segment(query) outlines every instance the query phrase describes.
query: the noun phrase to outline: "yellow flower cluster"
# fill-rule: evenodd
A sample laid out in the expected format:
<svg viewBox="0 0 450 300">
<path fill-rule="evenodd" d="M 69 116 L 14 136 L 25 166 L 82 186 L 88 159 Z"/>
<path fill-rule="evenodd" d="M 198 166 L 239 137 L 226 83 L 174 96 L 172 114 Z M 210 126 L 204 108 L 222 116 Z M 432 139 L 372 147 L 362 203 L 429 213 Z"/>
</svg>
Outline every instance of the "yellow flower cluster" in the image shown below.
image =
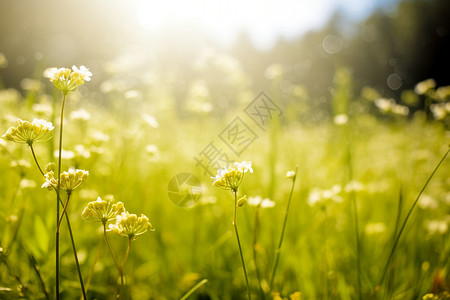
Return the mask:
<svg viewBox="0 0 450 300">
<path fill-rule="evenodd" d="M 122 202 L 118 202 L 112 205 L 112 201 L 106 200 L 102 200 L 99 196 L 96 201 L 89 202 L 83 211 L 81 215 L 83 219 L 87 220 L 92 218 L 97 219 L 105 225 L 108 221 L 115 220 L 116 216 L 126 211 Z"/>
<path fill-rule="evenodd" d="M 259 207 L 264 208 L 268 208 L 273 207 L 275 206 L 275 202 L 274 202 L 268 198 L 264 198 L 264 199 L 260 196 L 256 196 L 254 197 L 250 197 L 248 200 L 248 204 L 251 206 Z"/>
<path fill-rule="evenodd" d="M 89 171 L 82 170 L 78 169 L 74 170 L 75 169 L 69 169 L 69 171 L 64 171 L 61 175 L 60 189 L 65 190 L 69 194 L 84 182 L 89 174 Z M 46 182 L 40 187 L 49 189 L 47 190 L 57 189 L 58 183 L 58 179 L 54 177 L 54 171 L 48 171 L 45 175 Z"/>
<path fill-rule="evenodd" d="M 116 217 L 116 223 L 109 225 L 110 230 L 114 232 L 119 235 L 127 237 L 131 240 L 135 239 L 140 235 L 144 233 L 148 230 L 154 231 L 154 229 L 148 218 L 143 214 L 139 217 L 135 214 L 131 214 L 125 211 Z"/>
<path fill-rule="evenodd" d="M 45 141 L 48 133 L 54 129 L 53 123 L 40 119 L 35 119 L 31 122 L 18 119 L 17 121 L 19 125 L 16 127 L 10 127 L 7 131 L 1 138 L 18 143 L 25 143 L 31 146 L 34 142 L 41 141 Z"/>
<path fill-rule="evenodd" d="M 425 300 L 443 300 L 450 299 L 450 293 L 446 291 L 443 292 L 438 294 L 436 294 L 430 293 L 423 296 L 422 299 Z"/>
<path fill-rule="evenodd" d="M 419 95 L 423 95 L 425 94 L 436 87 L 436 83 L 434 79 L 428 79 L 421 82 L 417 83 L 414 89 L 415 93 Z"/>
<path fill-rule="evenodd" d="M 52 83 L 66 95 L 70 92 L 74 91 L 86 81 L 90 81 L 92 74 L 86 66 L 81 66 L 79 70 L 76 66 L 72 66 L 72 70 L 67 68 L 51 68 L 46 70 L 45 76 L 49 78 Z"/>
<path fill-rule="evenodd" d="M 3 69 L 7 67 L 8 63 L 8 60 L 7 60 L 5 55 L 2 53 L 0 53 L 0 69 L 2 69 L 3 67 Z"/>
<path fill-rule="evenodd" d="M 211 177 L 213 180 L 213 186 L 217 187 L 221 187 L 232 190 L 232 191 L 236 192 L 243 179 L 244 175 L 248 170 L 251 173 L 253 173 L 252 162 L 243 161 L 242 163 L 235 162 L 231 168 L 227 168 L 219 169 L 216 177 Z"/>
<path fill-rule="evenodd" d="M 400 115 L 407 116 L 409 112 L 409 108 L 406 106 L 401 105 L 396 103 L 397 102 L 393 99 L 380 98 L 376 100 L 375 99 L 375 104 L 383 114 L 387 114 Z"/>
<path fill-rule="evenodd" d="M 296 172 L 294 171 L 287 171 L 286 176 L 287 179 L 295 179 L 296 175 Z"/>
<path fill-rule="evenodd" d="M 286 299 L 293 300 L 300 300 L 302 299 L 301 292 L 297 292 L 299 291 L 293 293 L 288 297 L 290 298 L 284 297 L 283 298 L 279 292 L 272 292 L 272 299 L 275 300 L 282 300 Z"/>
</svg>

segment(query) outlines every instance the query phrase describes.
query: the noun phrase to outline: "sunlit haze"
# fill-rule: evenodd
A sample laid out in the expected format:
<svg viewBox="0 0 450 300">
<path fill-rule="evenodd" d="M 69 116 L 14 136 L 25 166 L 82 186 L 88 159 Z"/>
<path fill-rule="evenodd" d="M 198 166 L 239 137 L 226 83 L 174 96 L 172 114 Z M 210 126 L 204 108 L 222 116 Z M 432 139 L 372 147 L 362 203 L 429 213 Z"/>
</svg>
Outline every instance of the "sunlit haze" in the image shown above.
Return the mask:
<svg viewBox="0 0 450 300">
<path fill-rule="evenodd" d="M 324 25 L 334 13 L 338 10 L 351 20 L 359 20 L 365 17 L 376 9 L 385 8 L 397 1 L 357 0 L 318 0 L 314 1 L 304 0 L 283 0 L 279 1 L 271 0 L 262 1 L 252 0 L 241 1 L 237 0 L 223 1 L 212 1 L 198 0 L 186 1 L 180 0 L 154 1 L 140 0 L 137 6 L 137 14 L 139 22 L 146 30 L 156 32 L 168 26 L 198 26 L 207 32 L 217 41 L 223 44 L 230 44 L 239 32 L 245 32 L 249 34 L 253 42 L 260 48 L 271 47 L 278 37 L 291 38 L 302 34 L 309 30 L 318 28 Z"/>
<path fill-rule="evenodd" d="M 365 299 L 450 300 L 450 147 L 450 0 L 14 0 L 0 2 L 0 299 L 151 299 L 296 300 Z"/>
</svg>

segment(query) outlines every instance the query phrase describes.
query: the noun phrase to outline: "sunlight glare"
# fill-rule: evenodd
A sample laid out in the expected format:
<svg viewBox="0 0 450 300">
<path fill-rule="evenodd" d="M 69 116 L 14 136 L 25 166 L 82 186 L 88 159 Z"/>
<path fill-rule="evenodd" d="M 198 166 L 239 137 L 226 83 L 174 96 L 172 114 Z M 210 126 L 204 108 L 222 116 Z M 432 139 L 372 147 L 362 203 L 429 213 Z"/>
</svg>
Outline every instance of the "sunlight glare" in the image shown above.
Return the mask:
<svg viewBox="0 0 450 300">
<path fill-rule="evenodd" d="M 324 24 L 333 11 L 333 0 L 325 0 L 312 2 L 308 1 L 298 1 L 286 0 L 281 2 L 248 0 L 244 1 L 235 0 L 225 1 L 209 1 L 199 0 L 185 1 L 181 0 L 151 1 L 140 0 L 138 6 L 137 17 L 141 26 L 151 32 L 158 32 L 165 28 L 196 26 L 212 36 L 219 42 L 226 44 L 231 43 L 239 32 L 247 32 L 258 47 L 266 47 L 275 42 L 276 36 L 281 35 L 287 37 L 293 37 L 311 28 L 316 28 Z"/>
</svg>

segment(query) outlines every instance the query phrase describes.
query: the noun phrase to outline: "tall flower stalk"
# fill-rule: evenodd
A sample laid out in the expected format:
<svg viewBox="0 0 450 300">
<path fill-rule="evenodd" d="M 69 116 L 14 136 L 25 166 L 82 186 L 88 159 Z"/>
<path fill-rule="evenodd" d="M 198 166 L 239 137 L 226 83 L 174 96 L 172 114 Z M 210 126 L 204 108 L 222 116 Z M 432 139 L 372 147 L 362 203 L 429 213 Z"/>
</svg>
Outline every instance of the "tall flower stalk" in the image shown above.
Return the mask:
<svg viewBox="0 0 450 300">
<path fill-rule="evenodd" d="M 56 291 L 57 299 L 59 299 L 60 290 L 60 256 L 59 252 L 60 244 L 59 245 L 60 237 L 59 229 L 60 209 L 60 204 L 61 200 L 60 195 L 60 183 L 61 179 L 60 175 L 61 171 L 62 149 L 63 135 L 64 113 L 65 102 L 67 97 L 67 93 L 64 93 L 62 103 L 60 117 L 59 141 L 58 165 L 58 181 L 56 191 L 57 195 L 56 200 L 56 222 L 57 226 L 56 235 L 56 265 Z"/>
<path fill-rule="evenodd" d="M 270 289 L 272 292 L 274 280 L 276 273 L 279 261 L 282 243 L 283 243 L 284 235 L 286 228 L 288 216 L 289 211 L 295 185 L 296 178 L 297 174 L 297 167 L 295 171 L 288 171 L 286 175 L 287 179 L 292 179 L 292 185 L 288 202 L 285 213 L 282 230 L 281 233 L 280 238 L 277 249 L 275 251 L 275 261 L 271 277 L 270 284 Z"/>
<path fill-rule="evenodd" d="M 132 241 L 149 230 L 154 232 L 154 229 L 148 218 L 142 214 L 139 217 L 126 211 L 122 202 L 118 202 L 113 205 L 111 200 L 102 200 L 99 196 L 96 201 L 90 202 L 88 204 L 82 213 L 82 218 L 88 220 L 101 221 L 103 228 L 103 233 L 106 244 L 115 265 L 119 272 L 121 283 L 120 290 L 116 297 L 119 298 L 123 295 L 124 283 L 124 268 L 130 252 Z M 120 264 L 113 251 L 109 242 L 107 231 L 111 231 L 117 234 L 128 238 L 128 244 L 125 256 Z M 108 222 L 112 221 L 115 220 L 115 224 L 109 224 L 108 229 L 107 228 Z"/>
<path fill-rule="evenodd" d="M 238 189 L 244 177 L 244 174 L 248 171 L 253 174 L 252 163 L 244 161 L 241 163 L 234 163 L 233 167 L 229 168 L 219 169 L 217 176 L 212 178 L 213 180 L 213 186 L 217 187 L 221 187 L 232 192 L 234 196 L 234 212 L 232 221 L 236 236 L 238 246 L 245 279 L 247 288 L 248 299 L 250 300 L 251 298 L 250 288 L 244 259 L 240 240 L 237 225 L 237 207 L 240 206 L 240 201 L 238 201 Z"/>
<path fill-rule="evenodd" d="M 418 202 L 421 196 L 431 180 L 443 162 L 444 162 L 450 151 L 450 144 L 449 147 L 433 171 L 430 175 L 414 201 L 407 214 L 398 233 L 395 238 L 393 245 L 383 271 L 379 284 L 376 289 L 378 290 L 382 287 L 386 277 L 390 265 L 399 241 L 402 235 L 411 214 Z"/>
<path fill-rule="evenodd" d="M 60 247 L 59 243 L 60 239 L 60 234 L 59 230 L 60 222 L 60 204 L 61 200 L 60 193 L 61 188 L 62 152 L 63 136 L 64 114 L 64 110 L 67 97 L 70 92 L 73 92 L 86 81 L 89 81 L 92 74 L 86 67 L 81 66 L 79 70 L 76 66 L 72 66 L 72 70 L 65 68 L 53 68 L 46 71 L 46 75 L 54 85 L 57 88 L 62 92 L 63 96 L 60 117 L 59 139 L 58 167 L 58 177 L 56 189 L 56 224 L 57 224 L 55 249 L 56 255 L 56 298 L 60 300 Z M 80 282 L 84 299 L 86 299 L 86 295 L 81 275 L 80 277 Z M 75 247 L 73 248 L 79 274 L 81 274 Z M 73 233 L 71 232 L 69 219 L 66 213 L 66 218 L 68 222 L 70 234 L 72 238 Z M 73 240 L 72 243 L 74 245 Z"/>
<path fill-rule="evenodd" d="M 59 287 L 60 283 L 59 276 L 59 228 L 62 220 L 62 215 L 65 215 L 66 217 L 76 264 L 83 296 L 84 299 L 87 299 L 81 274 L 75 245 L 69 219 L 64 210 L 61 216 L 59 212 L 59 204 L 63 205 L 59 192 L 61 187 L 68 193 L 68 200 L 65 205 L 66 209 L 70 195 L 74 189 L 80 185 L 86 178 L 89 173 L 87 171 L 79 170 L 75 173 L 70 171 L 59 175 L 57 181 L 54 177 L 52 168 L 53 164 L 47 165 L 47 173 L 44 173 L 37 159 L 33 144 L 37 142 L 47 141 L 49 134 L 54 129 L 53 124 L 44 120 L 35 119 L 31 122 L 18 119 L 18 126 L 9 128 L 2 138 L 11 141 L 28 145 L 30 149 L 34 161 L 41 175 L 45 177 L 46 181 L 42 187 L 46 187 L 50 190 L 55 190 L 57 197 L 57 208 L 56 251 L 56 288 L 57 299 L 59 299 Z"/>
<path fill-rule="evenodd" d="M 260 298 L 264 300 L 266 296 L 262 286 L 262 279 L 257 258 L 257 254 L 259 247 L 258 240 L 258 236 L 260 228 L 260 208 L 268 208 L 276 206 L 274 202 L 267 198 L 263 199 L 260 195 L 255 197 L 250 197 L 248 200 L 248 204 L 255 207 L 254 231 L 253 250 L 253 258 L 255 266 L 255 269 L 259 286 Z"/>
<path fill-rule="evenodd" d="M 236 220 L 238 203 L 237 198 L 237 190 L 235 190 L 234 192 L 233 190 L 234 198 L 234 207 L 233 224 L 239 249 L 241 261 L 245 278 L 247 288 L 248 298 L 249 299 L 251 299 L 251 297 L 247 273 L 241 245 Z"/>
<path fill-rule="evenodd" d="M 264 291 L 261 284 L 261 276 L 258 263 L 257 260 L 258 238 L 259 226 L 260 226 L 260 222 L 259 205 L 256 209 L 255 216 L 254 232 L 253 251 L 253 258 L 255 266 L 256 273 L 259 287 L 261 299 L 265 300 L 265 296 Z"/>
</svg>

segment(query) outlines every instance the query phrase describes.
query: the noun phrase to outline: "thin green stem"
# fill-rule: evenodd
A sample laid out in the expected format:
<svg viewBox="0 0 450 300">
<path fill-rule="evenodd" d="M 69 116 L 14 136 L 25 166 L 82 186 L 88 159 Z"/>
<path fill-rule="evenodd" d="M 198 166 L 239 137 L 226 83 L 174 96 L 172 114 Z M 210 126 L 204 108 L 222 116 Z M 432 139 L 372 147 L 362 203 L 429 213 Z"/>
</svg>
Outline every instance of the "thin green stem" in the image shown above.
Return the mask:
<svg viewBox="0 0 450 300">
<path fill-rule="evenodd" d="M 75 244 L 73 234 L 71 227 L 69 218 L 66 212 L 65 214 L 67 223 L 73 250 L 75 262 L 76 263 L 77 271 L 82 291 L 83 299 L 85 300 L 87 299 L 86 290 L 85 290 L 82 276 L 79 261 L 77 255 L 77 253 Z"/>
<path fill-rule="evenodd" d="M 56 192 L 57 193 L 56 206 L 56 224 L 58 224 L 60 217 L 60 190 L 61 168 L 62 154 L 63 132 L 64 114 L 64 110 L 67 94 L 64 93 L 62 102 L 60 118 L 59 144 L 58 163 L 58 180 Z M 56 234 L 56 265 L 56 299 L 59 300 L 60 298 L 60 264 L 59 260 L 60 252 L 59 241 L 60 239 L 59 232 L 57 229 Z"/>
<path fill-rule="evenodd" d="M 68 204 L 70 200 L 70 195 L 72 194 L 68 193 L 68 198 L 64 207 L 64 209 L 59 220 L 57 228 L 57 234 L 59 235 L 60 231 L 60 227 L 62 220 L 63 216 L 65 216 L 67 221 L 68 229 L 71 241 L 74 257 L 77 269 L 77 271 L 80 283 L 80 286 L 82 290 L 82 295 L 84 300 L 88 299 L 87 298 L 86 294 L 86 290 L 84 287 L 83 279 L 82 277 L 81 270 L 78 258 L 75 244 L 72 231 L 69 217 L 66 210 Z M 62 199 L 58 199 L 62 206 L 63 204 Z"/>
<path fill-rule="evenodd" d="M 354 224 L 354 229 L 356 245 L 356 266 L 357 270 L 358 292 L 358 299 L 362 299 L 361 273 L 361 247 L 359 229 L 358 203 L 354 192 L 352 191 L 350 194 L 352 210 L 353 214 Z M 348 179 L 350 183 L 353 179 L 353 173 L 352 164 L 351 147 L 349 142 L 347 145 L 347 157 Z"/>
<path fill-rule="evenodd" d="M 399 194 L 399 198 L 397 212 L 393 236 L 393 242 L 397 234 L 400 226 L 400 222 L 402 207 L 403 198 L 402 187 L 400 187 Z M 393 278 L 395 278 L 395 269 L 391 267 L 391 269 L 387 277 L 386 276 L 387 284 L 385 288 L 384 287 L 384 292 L 383 299 L 387 299 L 389 298 L 389 294 L 393 284 Z M 392 265 L 395 258 L 395 254 L 392 258 L 391 265 Z"/>
<path fill-rule="evenodd" d="M 401 213 L 402 209 L 403 197 L 402 187 L 400 187 L 399 194 L 399 198 L 397 210 L 396 222 L 395 223 L 394 236 L 396 236 L 398 232 L 398 230 L 400 223 Z"/>
<path fill-rule="evenodd" d="M 129 238 L 129 241 L 126 253 L 121 265 L 119 269 L 120 274 L 121 278 L 121 284 L 119 297 L 123 294 L 124 282 L 124 274 L 123 270 L 129 255 L 131 247 L 132 240 L 133 239 Z"/>
<path fill-rule="evenodd" d="M 22 224 L 24 212 L 25 210 L 25 206 L 24 204 L 21 208 L 17 223 L 14 229 L 11 239 L 7 248 L 3 250 L 2 254 L 6 257 L 9 255 L 12 248 L 18 236 L 19 230 Z"/>
<path fill-rule="evenodd" d="M 86 293 L 86 289 L 85 289 L 81 272 L 81 270 L 78 258 L 75 244 L 72 231 L 70 222 L 69 217 L 67 213 L 67 207 L 70 200 L 71 193 L 68 193 L 68 198 L 65 205 L 58 224 L 57 231 L 59 234 L 60 226 L 62 221 L 62 217 L 65 215 L 68 226 L 69 233 L 70 235 L 73 252 L 79 278 L 80 284 L 81 290 L 82 288 L 82 293 L 83 299 L 87 299 Z M 62 205 L 62 200 L 61 203 Z"/>
<path fill-rule="evenodd" d="M 236 220 L 237 210 L 237 190 L 232 192 L 234 193 L 234 209 L 233 224 L 235 231 L 236 236 L 240 254 L 241 260 L 242 265 L 245 277 L 247 287 L 248 299 L 251 300 L 250 288 L 249 285 L 247 273 L 244 260 L 242 249 L 239 237 Z"/>
<path fill-rule="evenodd" d="M 93 263 L 87 280 L 86 281 L 86 285 L 85 287 L 86 291 L 88 290 L 93 277 L 95 271 L 95 267 L 100 256 L 103 244 L 103 243 L 100 239 L 98 249 Z"/>
<path fill-rule="evenodd" d="M 67 208 L 70 198 L 70 194 L 68 194 L 68 198 L 66 204 L 63 203 L 60 197 L 60 184 L 61 164 L 62 142 L 63 125 L 64 115 L 64 108 L 67 95 L 64 94 L 61 112 L 60 132 L 59 143 L 58 170 L 58 183 L 56 188 L 54 188 L 57 196 L 57 219 L 56 242 L 56 288 L 57 300 L 60 297 L 59 292 L 59 241 L 60 227 L 62 219 L 65 214 L 67 222 L 73 251 L 80 283 L 83 299 L 87 299 L 86 292 L 83 281 L 75 244 L 69 218 L 66 212 Z M 41 175 L 45 177 L 45 175 L 38 161 L 32 144 L 29 144 L 32 154 L 34 160 L 41 174 Z M 59 207 L 60 209 L 60 204 L 64 206 L 63 212 L 60 217 Z"/>
<path fill-rule="evenodd" d="M 428 185 L 432 178 L 439 168 L 447 156 L 450 151 L 450 148 L 449 148 L 437 165 L 429 177 L 416 198 L 409 211 L 402 225 L 398 234 L 395 239 L 394 243 L 384 269 L 378 288 L 381 288 L 385 278 L 388 269 L 399 241 L 402 234 L 404 230 L 408 220 L 413 210 L 420 198 L 425 189 Z"/>
<path fill-rule="evenodd" d="M 276 254 L 274 266 L 272 273 L 270 284 L 270 291 L 272 291 L 273 287 L 274 280 L 279 261 L 280 254 L 285 232 L 286 227 L 287 223 L 288 215 L 295 185 L 295 183 L 297 175 L 297 168 L 296 166 L 295 173 L 295 174 L 293 178 L 292 185 L 288 202 L 285 213 L 282 229 L 280 238 L 277 249 L 275 251 L 275 256 Z"/>
<path fill-rule="evenodd" d="M 32 144 L 29 145 L 32 153 L 33 158 L 41 174 L 44 176 L 44 173 L 41 168 L 39 163 L 38 162 L 37 158 L 35 154 L 34 149 Z"/>
<path fill-rule="evenodd" d="M 18 192 L 19 192 L 21 186 L 21 182 L 24 177 L 24 175 L 20 174 L 20 177 L 18 181 L 17 180 L 17 184 L 11 197 L 11 199 L 9 203 L 9 209 L 12 209 L 14 203 L 16 199 L 19 194 Z"/>
<path fill-rule="evenodd" d="M 355 235 L 356 245 L 356 265 L 357 269 L 358 289 L 358 295 L 360 300 L 362 299 L 361 278 L 361 249 L 359 232 L 358 209 L 356 197 L 355 196 L 353 191 L 351 195 L 354 224 Z"/>
<path fill-rule="evenodd" d="M 66 212 L 68 204 L 70 200 L 71 193 L 68 193 L 67 196 L 67 200 L 64 206 L 63 211 L 58 222 L 57 227 L 57 231 L 59 234 L 60 227 L 62 220 L 62 219 L 65 214 L 67 218 L 67 214 Z"/>
<path fill-rule="evenodd" d="M 192 295 L 195 291 L 208 282 L 208 280 L 207 279 L 203 279 L 188 291 L 184 296 L 179 299 L 181 300 L 185 300 Z"/>
<path fill-rule="evenodd" d="M 117 297 L 118 299 L 122 295 L 123 285 L 123 267 L 120 265 L 119 265 L 115 256 L 110 245 L 107 235 L 106 227 L 106 223 L 107 222 L 103 223 L 103 229 L 105 241 L 107 245 L 107 247 L 118 270 L 121 278 L 121 287 Z M 127 254 L 129 250 L 129 248 L 128 247 Z M 128 256 L 128 255 L 129 254 L 125 255 Z"/>
<path fill-rule="evenodd" d="M 43 292 L 47 300 L 50 300 L 50 296 L 49 294 L 46 286 L 39 269 L 39 266 L 36 261 L 33 255 L 32 255 L 28 253 L 27 254 L 29 257 L 30 261 L 37 276 Z"/>
<path fill-rule="evenodd" d="M 259 207 L 260 206 L 256 207 L 255 218 L 254 232 L 253 253 L 253 257 L 258 281 L 261 298 L 261 299 L 265 299 L 265 295 L 261 284 L 261 277 L 259 267 L 257 260 L 258 237 L 259 227 L 260 222 L 259 213 Z"/>
<path fill-rule="evenodd" d="M 64 206 L 64 208 L 63 212 L 60 217 L 57 224 L 57 238 L 59 242 L 59 235 L 60 227 L 62 220 L 64 214 L 65 216 L 68 224 L 68 228 L 71 240 L 72 247 L 76 264 L 78 275 L 79 275 L 80 285 L 81 286 L 83 299 L 87 299 L 86 292 L 83 281 L 80 267 L 75 244 L 73 237 L 73 232 L 72 232 L 69 218 L 66 212 L 68 203 L 69 203 L 70 198 L 70 194 L 68 194 L 68 199 L 65 205 L 64 204 L 60 198 L 60 196 L 58 192 L 59 190 L 58 188 L 54 188 L 55 191 L 57 195 L 57 202 Z M 31 143 L 31 145 L 29 145 L 35 162 L 42 176 L 45 176 L 38 162 L 33 148 Z M 59 262 L 58 258 L 56 262 Z M 59 209 L 59 204 L 58 207 Z M 58 214 L 59 216 L 59 211 Z"/>
<path fill-rule="evenodd" d="M 103 224 L 103 229 L 105 241 L 107 245 L 109 251 L 113 259 L 114 263 L 119 270 L 120 268 L 120 267 L 116 259 L 109 242 L 107 235 L 106 227 L 106 223 Z"/>
<path fill-rule="evenodd" d="M 1 251 L 0 254 L 0 262 L 4 263 L 5 266 L 8 272 L 8 274 L 16 280 L 20 287 L 24 287 L 25 286 L 23 282 L 22 281 L 20 274 L 14 273 L 9 263 L 8 262 L 7 258 Z"/>
<path fill-rule="evenodd" d="M 127 249 L 126 254 L 123 260 L 121 267 L 123 268 L 125 265 L 129 255 L 131 247 L 132 240 L 133 239 L 129 238 L 128 248 Z"/>
</svg>

